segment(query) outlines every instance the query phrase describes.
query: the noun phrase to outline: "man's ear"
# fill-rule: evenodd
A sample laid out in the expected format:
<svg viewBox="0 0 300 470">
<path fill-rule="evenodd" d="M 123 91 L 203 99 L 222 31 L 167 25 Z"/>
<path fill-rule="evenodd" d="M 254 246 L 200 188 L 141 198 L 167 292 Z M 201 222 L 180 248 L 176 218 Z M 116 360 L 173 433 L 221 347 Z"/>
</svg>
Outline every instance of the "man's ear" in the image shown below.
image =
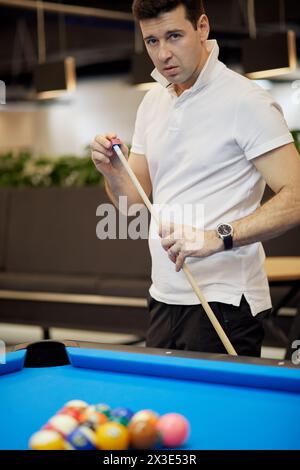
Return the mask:
<svg viewBox="0 0 300 470">
<path fill-rule="evenodd" d="M 198 20 L 197 23 L 197 28 L 200 34 L 200 38 L 202 42 L 206 41 L 208 38 L 210 30 L 210 26 L 208 17 L 204 14 L 202 14 Z"/>
</svg>

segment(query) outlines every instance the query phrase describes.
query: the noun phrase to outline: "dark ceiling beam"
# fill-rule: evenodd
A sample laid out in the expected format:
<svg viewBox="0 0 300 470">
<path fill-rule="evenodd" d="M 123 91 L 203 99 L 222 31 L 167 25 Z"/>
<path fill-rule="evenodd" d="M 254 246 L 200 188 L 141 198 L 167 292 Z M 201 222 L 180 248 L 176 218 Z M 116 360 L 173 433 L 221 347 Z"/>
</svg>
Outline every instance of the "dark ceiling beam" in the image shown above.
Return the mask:
<svg viewBox="0 0 300 470">
<path fill-rule="evenodd" d="M 12 7 L 25 9 L 36 10 L 39 8 L 43 9 L 46 12 L 59 13 L 72 15 L 85 16 L 108 19 L 112 19 L 118 21 L 129 21 L 134 22 L 133 17 L 131 13 L 113 11 L 109 10 L 96 8 L 62 4 L 46 2 L 42 1 L 24 0 L 0 0 L 0 4 L 8 7 Z"/>
</svg>

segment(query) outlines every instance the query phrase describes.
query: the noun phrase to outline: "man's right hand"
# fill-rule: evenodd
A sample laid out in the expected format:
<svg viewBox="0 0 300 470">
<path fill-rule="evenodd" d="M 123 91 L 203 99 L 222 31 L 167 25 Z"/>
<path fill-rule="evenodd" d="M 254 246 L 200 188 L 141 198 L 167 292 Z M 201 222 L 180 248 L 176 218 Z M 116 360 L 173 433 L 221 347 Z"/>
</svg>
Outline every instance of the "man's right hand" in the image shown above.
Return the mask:
<svg viewBox="0 0 300 470">
<path fill-rule="evenodd" d="M 112 177 L 120 175 L 121 172 L 125 171 L 122 163 L 112 148 L 111 140 L 118 137 L 116 134 L 108 134 L 104 135 L 97 135 L 91 144 L 92 159 L 98 171 L 102 173 L 106 177 Z M 123 142 L 121 145 L 121 149 L 126 158 L 128 159 L 129 151 L 127 146 Z"/>
</svg>

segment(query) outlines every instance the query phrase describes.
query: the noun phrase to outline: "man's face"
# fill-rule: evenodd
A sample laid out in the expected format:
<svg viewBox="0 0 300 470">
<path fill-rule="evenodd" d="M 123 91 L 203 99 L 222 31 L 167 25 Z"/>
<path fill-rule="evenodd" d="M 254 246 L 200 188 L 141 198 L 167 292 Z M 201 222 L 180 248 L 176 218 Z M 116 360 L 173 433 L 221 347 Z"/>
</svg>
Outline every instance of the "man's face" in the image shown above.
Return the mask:
<svg viewBox="0 0 300 470">
<path fill-rule="evenodd" d="M 204 45 L 209 33 L 209 25 L 207 17 L 203 14 L 198 21 L 196 30 L 193 25 L 186 17 L 185 6 L 181 5 L 169 12 L 161 14 L 158 18 L 144 20 L 140 21 L 140 26 L 149 56 L 160 73 L 170 82 L 176 84 L 184 84 L 191 86 L 195 81 L 201 68 L 207 57 L 207 52 Z"/>
</svg>

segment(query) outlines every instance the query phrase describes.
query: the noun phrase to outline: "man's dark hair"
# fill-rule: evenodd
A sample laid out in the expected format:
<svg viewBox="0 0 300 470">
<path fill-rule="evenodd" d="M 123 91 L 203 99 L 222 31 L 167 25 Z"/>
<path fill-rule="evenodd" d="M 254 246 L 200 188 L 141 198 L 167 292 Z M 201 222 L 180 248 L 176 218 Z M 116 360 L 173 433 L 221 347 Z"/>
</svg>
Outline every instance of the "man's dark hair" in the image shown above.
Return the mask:
<svg viewBox="0 0 300 470">
<path fill-rule="evenodd" d="M 203 2 L 202 0 L 133 0 L 132 11 L 134 16 L 138 21 L 142 20 L 151 19 L 158 17 L 162 13 L 170 12 L 178 7 L 178 6 L 183 5 L 186 11 L 186 17 L 193 25 L 196 30 L 197 26 L 197 22 L 201 15 L 205 13 Z"/>
</svg>

